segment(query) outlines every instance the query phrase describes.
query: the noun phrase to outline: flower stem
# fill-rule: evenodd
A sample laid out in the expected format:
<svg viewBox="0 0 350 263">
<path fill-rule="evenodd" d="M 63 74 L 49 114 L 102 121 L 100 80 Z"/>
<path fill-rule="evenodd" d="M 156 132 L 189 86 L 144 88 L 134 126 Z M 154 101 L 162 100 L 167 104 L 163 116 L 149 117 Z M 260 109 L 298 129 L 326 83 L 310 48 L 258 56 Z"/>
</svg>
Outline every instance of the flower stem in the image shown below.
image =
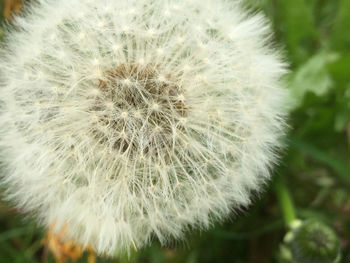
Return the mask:
<svg viewBox="0 0 350 263">
<path fill-rule="evenodd" d="M 274 183 L 274 187 L 277 197 L 283 216 L 286 226 L 290 226 L 293 221 L 297 219 L 295 209 L 290 192 L 286 185 L 285 181 L 282 175 L 278 175 Z"/>
</svg>

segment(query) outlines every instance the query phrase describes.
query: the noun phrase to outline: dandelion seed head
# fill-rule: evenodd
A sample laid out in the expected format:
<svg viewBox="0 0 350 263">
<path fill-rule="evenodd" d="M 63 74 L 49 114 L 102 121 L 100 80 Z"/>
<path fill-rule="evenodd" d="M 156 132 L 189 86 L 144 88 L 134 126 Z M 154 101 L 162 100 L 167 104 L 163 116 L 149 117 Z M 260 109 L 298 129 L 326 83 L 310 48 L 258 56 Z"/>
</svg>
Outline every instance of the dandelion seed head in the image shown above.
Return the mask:
<svg viewBox="0 0 350 263">
<path fill-rule="evenodd" d="M 116 250 L 144 247 L 154 237 L 164 244 L 175 238 L 180 239 L 191 226 L 204 229 L 250 203 L 253 195 L 261 191 L 270 176 L 270 169 L 277 159 L 276 151 L 280 146 L 279 140 L 284 131 L 285 93 L 280 84 L 281 77 L 286 71 L 286 66 L 278 52 L 269 45 L 269 27 L 262 15 L 249 15 L 237 2 L 203 0 L 181 1 L 112 0 L 90 1 L 66 0 L 57 1 L 43 0 L 25 10 L 24 18 L 16 19 L 16 29 L 9 33 L 4 50 L 0 54 L 0 86 L 2 94 L 0 101 L 0 144 L 5 171 L 1 181 L 8 189 L 5 195 L 24 211 L 34 214 L 43 226 L 50 226 L 54 221 L 57 228 L 68 225 L 67 237 L 85 245 L 89 244 L 100 253 L 114 254 Z"/>
</svg>

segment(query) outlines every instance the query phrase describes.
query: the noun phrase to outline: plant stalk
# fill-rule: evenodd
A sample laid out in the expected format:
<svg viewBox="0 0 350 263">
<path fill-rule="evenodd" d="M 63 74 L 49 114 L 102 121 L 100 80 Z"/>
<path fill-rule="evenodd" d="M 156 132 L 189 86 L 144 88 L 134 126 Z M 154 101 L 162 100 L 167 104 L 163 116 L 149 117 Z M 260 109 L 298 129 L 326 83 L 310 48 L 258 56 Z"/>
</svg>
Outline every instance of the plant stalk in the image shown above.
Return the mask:
<svg viewBox="0 0 350 263">
<path fill-rule="evenodd" d="M 280 207 L 284 219 L 285 225 L 289 227 L 293 221 L 297 219 L 296 213 L 292 198 L 289 190 L 282 175 L 278 175 L 274 183 L 274 188 Z"/>
</svg>

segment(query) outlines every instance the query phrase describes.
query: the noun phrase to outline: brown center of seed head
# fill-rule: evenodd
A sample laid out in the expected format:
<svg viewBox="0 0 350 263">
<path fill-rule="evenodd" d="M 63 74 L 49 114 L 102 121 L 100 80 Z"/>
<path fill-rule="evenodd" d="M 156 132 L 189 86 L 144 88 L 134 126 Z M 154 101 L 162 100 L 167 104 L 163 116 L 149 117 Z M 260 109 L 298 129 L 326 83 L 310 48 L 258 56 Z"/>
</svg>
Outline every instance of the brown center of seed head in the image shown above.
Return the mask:
<svg viewBox="0 0 350 263">
<path fill-rule="evenodd" d="M 94 130 L 94 136 L 103 144 L 107 143 L 109 149 L 130 156 L 141 156 L 149 154 L 167 154 L 167 150 L 173 145 L 174 135 L 175 132 L 183 132 L 183 128 L 181 125 L 187 114 L 188 110 L 184 102 L 183 88 L 179 81 L 179 77 L 168 73 L 164 74 L 159 66 L 150 64 L 145 65 L 131 64 L 120 64 L 115 68 L 106 72 L 103 78 L 99 79 L 98 87 L 100 94 L 96 99 L 92 110 L 96 112 L 98 117 L 98 121 L 105 129 L 98 129 Z"/>
</svg>

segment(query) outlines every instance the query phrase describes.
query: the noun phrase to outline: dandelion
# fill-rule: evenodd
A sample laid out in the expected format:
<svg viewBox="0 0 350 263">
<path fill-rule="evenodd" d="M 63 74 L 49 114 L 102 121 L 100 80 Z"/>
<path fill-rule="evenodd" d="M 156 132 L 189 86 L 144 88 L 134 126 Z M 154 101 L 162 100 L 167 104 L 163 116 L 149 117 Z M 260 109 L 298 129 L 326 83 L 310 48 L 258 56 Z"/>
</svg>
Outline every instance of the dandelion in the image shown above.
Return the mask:
<svg viewBox="0 0 350 263">
<path fill-rule="evenodd" d="M 155 238 L 163 244 L 175 239 L 181 239 L 189 228 L 205 229 L 251 203 L 252 196 L 259 192 L 270 177 L 270 169 L 277 159 L 276 151 L 280 146 L 279 139 L 284 130 L 285 96 L 279 81 L 286 68 L 278 53 L 270 44 L 270 29 L 262 15 L 248 15 L 237 2 L 202 0 L 184 1 L 112 0 L 90 1 L 66 0 L 55 1 L 41 0 L 26 8 L 24 16 L 15 18 L 16 30 L 9 31 L 5 47 L 1 54 L 0 71 L 1 102 L 0 143 L 5 171 L 1 181 L 7 188 L 5 196 L 26 213 L 34 214 L 42 226 L 49 227 L 54 221 L 56 230 L 68 226 L 64 236 L 86 246 L 91 245 L 99 254 L 141 248 Z"/>
<path fill-rule="evenodd" d="M 285 257 L 288 257 L 291 262 L 304 263 L 335 263 L 340 262 L 341 256 L 341 244 L 339 239 L 334 230 L 319 220 L 312 219 L 304 221 L 297 220 L 293 221 L 291 229 L 285 236 Z"/>
</svg>

